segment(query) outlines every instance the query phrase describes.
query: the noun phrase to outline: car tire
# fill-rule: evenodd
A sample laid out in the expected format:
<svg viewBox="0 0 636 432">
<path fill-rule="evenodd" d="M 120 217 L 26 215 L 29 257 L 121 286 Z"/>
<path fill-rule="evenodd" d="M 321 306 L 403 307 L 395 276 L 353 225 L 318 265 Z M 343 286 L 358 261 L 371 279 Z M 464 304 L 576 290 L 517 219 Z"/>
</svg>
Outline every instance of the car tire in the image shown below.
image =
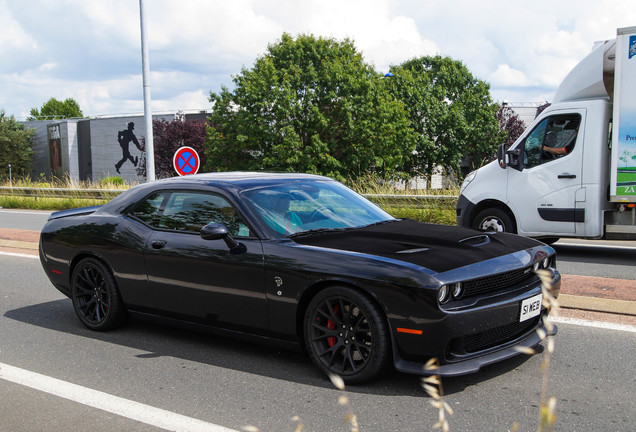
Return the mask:
<svg viewBox="0 0 636 432">
<path fill-rule="evenodd" d="M 75 312 L 82 323 L 88 328 L 95 331 L 105 331 L 122 325 L 126 317 L 126 312 L 114 278 L 109 269 L 100 261 L 94 258 L 85 258 L 76 265 L 72 277 L 72 299 Z"/>
<path fill-rule="evenodd" d="M 498 208 L 489 208 L 479 212 L 475 218 L 474 218 L 472 226 L 478 229 L 491 231 L 502 232 L 516 233 L 516 228 L 512 218 L 506 211 Z"/>
<path fill-rule="evenodd" d="M 325 373 L 339 375 L 346 384 L 355 384 L 369 381 L 376 377 L 385 369 L 391 354 L 390 336 L 386 320 L 379 306 L 368 296 L 352 288 L 336 286 L 321 290 L 309 303 L 304 319 L 304 338 L 307 350 L 312 361 Z"/>
</svg>

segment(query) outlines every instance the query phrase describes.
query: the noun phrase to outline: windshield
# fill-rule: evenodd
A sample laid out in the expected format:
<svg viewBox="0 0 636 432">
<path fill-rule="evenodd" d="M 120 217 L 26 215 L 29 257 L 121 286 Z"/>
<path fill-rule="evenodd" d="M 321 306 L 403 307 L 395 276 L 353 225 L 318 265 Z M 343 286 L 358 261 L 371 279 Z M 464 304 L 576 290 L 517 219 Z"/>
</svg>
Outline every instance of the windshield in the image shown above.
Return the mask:
<svg viewBox="0 0 636 432">
<path fill-rule="evenodd" d="M 318 229 L 336 229 L 360 227 L 395 219 L 377 206 L 338 182 L 332 181 L 302 181 L 276 185 L 246 191 L 242 195 L 255 214 L 272 233 L 287 235 Z"/>
</svg>

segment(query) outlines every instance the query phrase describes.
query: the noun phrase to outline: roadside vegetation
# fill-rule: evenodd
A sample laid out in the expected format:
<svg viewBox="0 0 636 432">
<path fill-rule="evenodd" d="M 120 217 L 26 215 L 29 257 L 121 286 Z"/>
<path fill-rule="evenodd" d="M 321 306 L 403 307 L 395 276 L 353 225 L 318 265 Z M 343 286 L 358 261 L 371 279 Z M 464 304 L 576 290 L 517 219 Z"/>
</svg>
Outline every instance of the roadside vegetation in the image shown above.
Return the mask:
<svg viewBox="0 0 636 432">
<path fill-rule="evenodd" d="M 120 177 L 112 177 L 104 179 L 99 183 L 83 182 L 73 182 L 69 180 L 63 180 L 55 179 L 51 181 L 33 180 L 27 177 L 22 179 L 0 182 L 0 208 L 40 210 L 59 210 L 100 205 L 104 204 L 124 190 L 130 187 Z M 87 191 L 95 191 L 96 195 L 101 195 L 103 198 L 85 198 Z"/>
<path fill-rule="evenodd" d="M 27 179 L 10 182 L 6 181 L 0 184 L 0 207 L 39 210 L 61 210 L 82 207 L 102 205 L 122 191 L 131 187 L 118 177 L 109 177 L 98 183 L 72 182 L 68 180 L 38 181 Z M 408 218 L 424 222 L 452 225 L 456 223 L 455 211 L 456 197 L 459 192 L 457 187 L 441 190 L 411 190 L 398 187 L 395 183 L 383 181 L 370 175 L 345 182 L 349 187 L 366 196 L 396 218 Z M 85 191 L 101 191 L 108 199 L 87 199 Z M 23 191 L 7 190 L 8 187 L 38 189 L 37 191 L 29 191 L 30 196 L 25 196 Z M 382 197 L 373 195 L 394 195 L 398 197 Z M 449 197 L 438 199 L 433 196 Z"/>
</svg>

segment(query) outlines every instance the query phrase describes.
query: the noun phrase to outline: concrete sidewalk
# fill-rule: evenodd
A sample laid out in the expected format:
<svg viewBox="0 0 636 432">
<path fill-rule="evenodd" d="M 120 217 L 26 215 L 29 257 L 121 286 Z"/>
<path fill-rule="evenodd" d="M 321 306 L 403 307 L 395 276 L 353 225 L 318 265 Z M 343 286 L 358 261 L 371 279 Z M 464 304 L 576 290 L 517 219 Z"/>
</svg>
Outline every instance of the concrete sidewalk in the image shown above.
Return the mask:
<svg viewBox="0 0 636 432">
<path fill-rule="evenodd" d="M 636 318 L 636 281 L 573 275 L 562 275 L 561 293 L 558 300 L 562 308 L 622 315 Z M 0 251 L 17 253 L 38 256 L 39 231 L 0 228 Z"/>
</svg>

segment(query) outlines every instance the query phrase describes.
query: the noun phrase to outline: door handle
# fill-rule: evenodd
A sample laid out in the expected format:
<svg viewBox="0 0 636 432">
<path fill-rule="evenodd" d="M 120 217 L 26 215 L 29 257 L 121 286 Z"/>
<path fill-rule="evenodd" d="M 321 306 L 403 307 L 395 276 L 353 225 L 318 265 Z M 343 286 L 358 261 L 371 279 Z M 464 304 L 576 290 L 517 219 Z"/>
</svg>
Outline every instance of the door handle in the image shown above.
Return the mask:
<svg viewBox="0 0 636 432">
<path fill-rule="evenodd" d="M 558 177 L 560 179 L 572 179 L 576 178 L 576 176 L 575 174 L 563 173 L 564 174 L 559 174 Z"/>
<path fill-rule="evenodd" d="M 166 241 L 162 240 L 156 240 L 151 243 L 152 248 L 155 249 L 160 249 L 164 247 L 166 245 Z"/>
</svg>

